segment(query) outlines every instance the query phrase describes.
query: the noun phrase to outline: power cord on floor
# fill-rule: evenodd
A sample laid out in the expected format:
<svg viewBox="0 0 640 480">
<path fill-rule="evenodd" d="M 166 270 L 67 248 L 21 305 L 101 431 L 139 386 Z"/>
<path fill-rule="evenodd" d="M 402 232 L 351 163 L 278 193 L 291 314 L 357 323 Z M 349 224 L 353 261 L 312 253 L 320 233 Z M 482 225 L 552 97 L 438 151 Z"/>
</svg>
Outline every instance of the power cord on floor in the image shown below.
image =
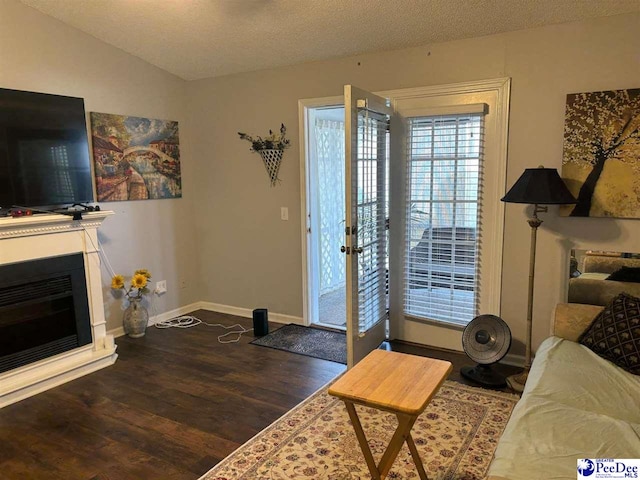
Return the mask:
<svg viewBox="0 0 640 480">
<path fill-rule="evenodd" d="M 230 331 L 217 337 L 219 344 L 237 343 L 239 341 L 243 334 L 253 331 L 253 328 L 249 329 L 245 329 L 241 324 L 235 324 L 231 326 L 227 326 L 220 324 L 212 324 L 201 320 L 194 316 L 187 315 L 155 323 L 155 327 L 160 329 L 177 328 L 191 328 L 201 324 L 210 327 L 220 327 L 224 329 L 228 329 L 239 328 L 239 330 Z M 230 340 L 223 340 L 226 336 L 234 334 L 238 335 L 237 338 Z"/>
<path fill-rule="evenodd" d="M 254 328 L 246 329 L 241 324 L 235 324 L 231 326 L 227 326 L 220 324 L 211 324 L 203 321 L 193 316 L 186 315 L 178 317 L 165 321 L 155 323 L 155 327 L 160 329 L 177 328 L 191 328 L 201 324 L 210 327 L 219 327 L 227 330 L 232 329 L 237 327 L 239 330 L 230 331 L 217 337 L 218 342 L 222 344 L 237 343 L 244 333 L 252 332 Z M 97 239 L 98 246 L 95 244 L 89 231 L 81 224 L 82 229 L 88 234 L 84 236 L 89 239 L 94 249 L 97 251 L 104 261 L 100 265 L 104 264 L 112 277 L 116 274 L 99 239 Z M 157 315 L 155 307 L 155 297 L 152 295 L 149 300 L 149 306 L 153 317 Z M 228 335 L 238 335 L 236 339 L 224 340 Z"/>
</svg>

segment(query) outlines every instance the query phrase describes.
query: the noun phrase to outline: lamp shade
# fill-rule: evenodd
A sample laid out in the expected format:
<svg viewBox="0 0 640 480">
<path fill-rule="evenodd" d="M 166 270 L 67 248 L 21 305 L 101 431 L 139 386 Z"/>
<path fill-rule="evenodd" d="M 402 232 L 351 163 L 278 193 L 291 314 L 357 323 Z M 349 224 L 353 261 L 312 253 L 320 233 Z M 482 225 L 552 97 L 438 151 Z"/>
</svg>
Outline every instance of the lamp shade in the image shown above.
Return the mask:
<svg viewBox="0 0 640 480">
<path fill-rule="evenodd" d="M 542 204 L 575 204 L 576 200 L 570 192 L 559 175 L 557 169 L 540 167 L 538 168 L 527 168 L 524 172 L 503 198 L 500 200 L 509 203 Z"/>
</svg>

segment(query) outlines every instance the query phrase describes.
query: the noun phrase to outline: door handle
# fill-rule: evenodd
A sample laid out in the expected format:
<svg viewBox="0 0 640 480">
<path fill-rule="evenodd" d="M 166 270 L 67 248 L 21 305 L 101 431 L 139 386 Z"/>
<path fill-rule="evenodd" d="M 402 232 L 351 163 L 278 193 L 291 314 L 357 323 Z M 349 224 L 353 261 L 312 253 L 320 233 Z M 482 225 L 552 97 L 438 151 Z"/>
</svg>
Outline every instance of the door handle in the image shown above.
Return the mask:
<svg viewBox="0 0 640 480">
<path fill-rule="evenodd" d="M 353 247 L 353 253 L 356 253 L 361 254 L 363 252 L 363 248 L 361 247 Z"/>
<path fill-rule="evenodd" d="M 348 256 L 350 253 L 350 247 L 341 246 L 340 250 L 342 253 L 346 253 Z"/>
</svg>

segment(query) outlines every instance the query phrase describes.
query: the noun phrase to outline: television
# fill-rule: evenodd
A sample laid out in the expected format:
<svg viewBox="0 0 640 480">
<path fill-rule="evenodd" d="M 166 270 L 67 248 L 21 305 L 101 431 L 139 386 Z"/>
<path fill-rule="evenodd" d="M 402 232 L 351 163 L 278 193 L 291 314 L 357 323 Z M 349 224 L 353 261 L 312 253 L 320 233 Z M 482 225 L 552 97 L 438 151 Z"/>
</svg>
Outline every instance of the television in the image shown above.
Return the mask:
<svg viewBox="0 0 640 480">
<path fill-rule="evenodd" d="M 55 208 L 94 201 L 92 178 L 83 99 L 71 97 L 0 88 L 0 207 Z"/>
</svg>

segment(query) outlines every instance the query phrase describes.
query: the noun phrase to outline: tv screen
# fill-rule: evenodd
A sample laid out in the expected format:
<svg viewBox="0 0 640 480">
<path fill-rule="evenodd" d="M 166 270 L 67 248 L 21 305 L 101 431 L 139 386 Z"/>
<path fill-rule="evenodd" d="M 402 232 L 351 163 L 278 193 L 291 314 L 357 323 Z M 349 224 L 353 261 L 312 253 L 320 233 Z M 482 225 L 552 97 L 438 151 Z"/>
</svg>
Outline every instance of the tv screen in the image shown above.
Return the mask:
<svg viewBox="0 0 640 480">
<path fill-rule="evenodd" d="M 57 207 L 80 203 L 92 202 L 94 198 L 83 99 L 71 97 L 5 89 L 0 89 L 0 207 L 9 208 L 16 206 L 25 207 Z"/>
</svg>

